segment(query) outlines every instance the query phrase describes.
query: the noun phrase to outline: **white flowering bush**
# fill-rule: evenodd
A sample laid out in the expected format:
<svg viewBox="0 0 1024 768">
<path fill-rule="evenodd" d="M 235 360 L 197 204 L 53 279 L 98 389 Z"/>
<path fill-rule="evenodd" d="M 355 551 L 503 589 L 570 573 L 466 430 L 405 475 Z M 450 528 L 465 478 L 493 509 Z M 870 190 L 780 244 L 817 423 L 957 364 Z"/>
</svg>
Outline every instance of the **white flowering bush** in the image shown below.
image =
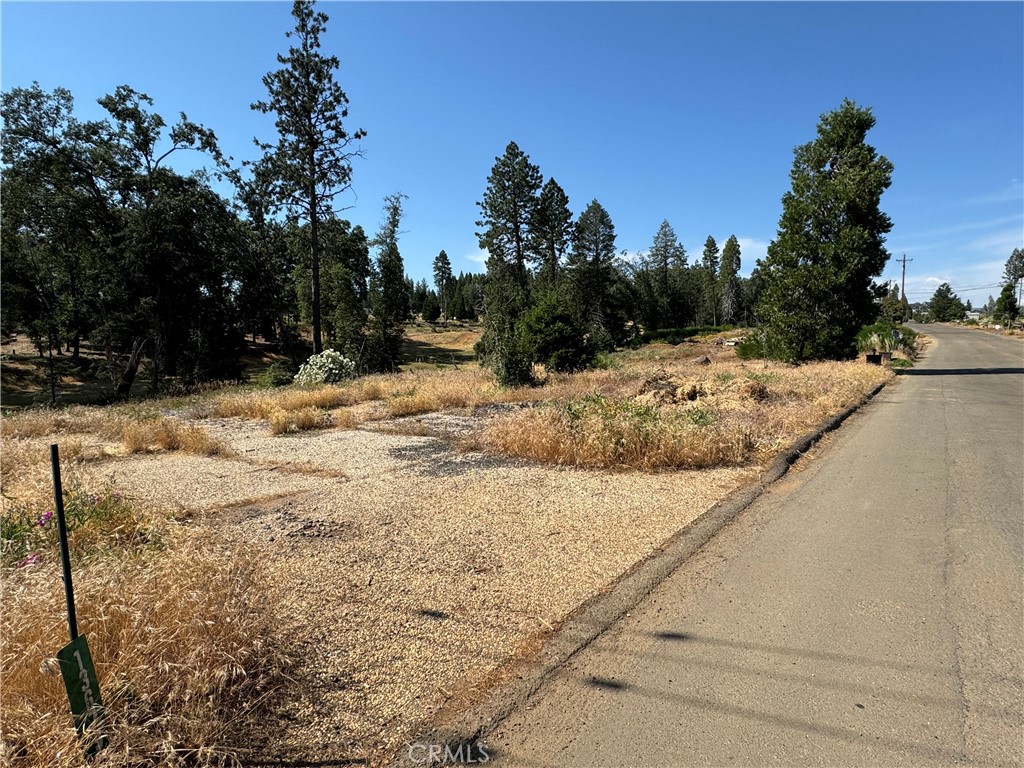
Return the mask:
<svg viewBox="0 0 1024 768">
<path fill-rule="evenodd" d="M 294 379 L 295 383 L 306 386 L 329 383 L 335 383 L 356 378 L 356 364 L 336 350 L 329 349 L 310 357 L 300 368 Z"/>
</svg>

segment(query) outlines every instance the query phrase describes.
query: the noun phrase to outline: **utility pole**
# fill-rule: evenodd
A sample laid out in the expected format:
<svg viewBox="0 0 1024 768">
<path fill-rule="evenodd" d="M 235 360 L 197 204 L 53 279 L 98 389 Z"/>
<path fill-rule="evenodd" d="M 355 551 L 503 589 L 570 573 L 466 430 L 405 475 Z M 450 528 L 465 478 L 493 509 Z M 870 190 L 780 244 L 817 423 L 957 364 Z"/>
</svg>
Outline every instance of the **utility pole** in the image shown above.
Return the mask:
<svg viewBox="0 0 1024 768">
<path fill-rule="evenodd" d="M 901 298 L 901 317 L 908 305 L 907 303 L 905 291 L 905 283 L 906 265 L 908 261 L 914 261 L 911 259 L 908 260 L 904 252 L 902 259 Z M 904 321 L 908 318 L 903 316 Z"/>
<path fill-rule="evenodd" d="M 901 260 L 902 264 L 901 296 L 901 298 L 904 302 L 906 300 L 905 289 L 905 284 L 906 264 L 913 261 L 913 259 L 907 259 L 904 253 Z"/>
</svg>

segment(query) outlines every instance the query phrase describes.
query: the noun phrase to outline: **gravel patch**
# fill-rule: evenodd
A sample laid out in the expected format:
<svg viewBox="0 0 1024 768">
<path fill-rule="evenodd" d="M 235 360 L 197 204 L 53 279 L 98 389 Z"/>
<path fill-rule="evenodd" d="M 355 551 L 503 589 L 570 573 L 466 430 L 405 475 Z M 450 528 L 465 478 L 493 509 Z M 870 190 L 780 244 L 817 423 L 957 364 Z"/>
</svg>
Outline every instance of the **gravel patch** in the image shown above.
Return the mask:
<svg viewBox="0 0 1024 768">
<path fill-rule="evenodd" d="M 488 676 L 548 634 L 588 598 L 602 590 L 738 486 L 756 479 L 758 468 L 643 474 L 547 467 L 457 451 L 447 439 L 379 431 L 420 429 L 393 422 L 356 430 L 332 430 L 273 437 L 262 423 L 223 419 L 198 422 L 237 452 L 233 459 L 166 455 L 127 458 L 114 464 L 118 486 L 159 505 L 221 510 L 214 515 L 226 537 L 260 554 L 272 577 L 275 601 L 298 651 L 295 681 L 254 729 L 253 756 L 265 760 L 343 761 L 356 759 L 379 760 L 453 698 L 470 693 Z M 474 429 L 471 415 L 417 418 L 423 430 L 458 438 Z"/>
<path fill-rule="evenodd" d="M 173 453 L 129 456 L 88 469 L 89 474 L 112 483 L 116 487 L 145 500 L 156 508 L 199 512 L 312 490 L 330 479 L 281 473 L 233 459 L 212 458 Z"/>
</svg>

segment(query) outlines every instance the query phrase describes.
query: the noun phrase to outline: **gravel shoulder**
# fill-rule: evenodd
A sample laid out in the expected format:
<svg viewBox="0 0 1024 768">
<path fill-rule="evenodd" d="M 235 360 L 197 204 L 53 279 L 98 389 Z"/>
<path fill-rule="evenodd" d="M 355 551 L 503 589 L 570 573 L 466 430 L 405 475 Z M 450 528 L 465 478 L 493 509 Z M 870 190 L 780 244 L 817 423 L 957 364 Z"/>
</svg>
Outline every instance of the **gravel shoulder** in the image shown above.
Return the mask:
<svg viewBox="0 0 1024 768">
<path fill-rule="evenodd" d="M 282 437 L 269 436 L 264 423 L 231 419 L 208 419 L 197 422 L 236 451 L 232 458 L 173 455 L 130 456 L 92 470 L 107 478 L 114 472 L 117 485 L 159 507 L 209 512 L 224 536 L 260 556 L 265 565 L 282 625 L 296 650 L 291 684 L 270 703 L 271 714 L 253 725 L 250 759 L 329 762 L 382 759 L 452 699 L 469 697 L 502 666 L 533 649 L 588 598 L 604 590 L 673 535 L 733 491 L 757 478 L 759 467 L 644 474 L 548 467 L 459 451 L 454 440 L 487 419 L 462 412 Z"/>
</svg>

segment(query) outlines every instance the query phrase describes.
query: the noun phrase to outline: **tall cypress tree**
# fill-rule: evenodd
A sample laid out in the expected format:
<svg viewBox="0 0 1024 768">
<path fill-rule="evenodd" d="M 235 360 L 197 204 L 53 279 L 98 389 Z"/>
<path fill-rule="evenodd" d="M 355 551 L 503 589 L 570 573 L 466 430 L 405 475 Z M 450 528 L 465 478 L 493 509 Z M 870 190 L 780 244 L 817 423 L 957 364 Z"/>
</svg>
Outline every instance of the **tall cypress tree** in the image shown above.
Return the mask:
<svg viewBox="0 0 1024 768">
<path fill-rule="evenodd" d="M 361 154 L 353 148 L 353 143 L 366 135 L 362 128 L 351 133 L 344 128 L 343 120 L 348 117 L 348 98 L 333 77 L 341 65 L 337 57 L 320 54 L 320 37 L 329 18 L 321 12 L 315 12 L 313 0 L 295 0 L 292 11 L 296 27 L 285 35 L 296 40 L 286 55 L 276 56 L 282 68 L 264 75 L 263 80 L 270 98 L 250 105 L 256 111 L 276 114 L 277 145 L 256 141 L 265 154 L 261 163 L 268 177 L 274 179 L 273 190 L 276 201 L 292 218 L 309 222 L 312 316 L 314 354 L 322 351 L 320 285 L 321 221 L 334 213 L 334 198 L 351 187 L 352 158 Z"/>
<path fill-rule="evenodd" d="M 882 193 L 890 186 L 893 164 L 866 142 L 866 136 L 876 121 L 870 110 L 845 99 L 841 107 L 820 117 L 816 139 L 797 148 L 791 174 L 792 189 L 782 197 L 783 210 L 776 239 L 769 246 L 767 259 L 757 268 L 765 282 L 758 306 L 759 318 L 766 323 L 778 354 L 791 360 L 843 358 L 854 355 L 857 330 L 872 321 L 876 311 L 873 278 L 881 273 L 889 257 L 883 242 L 893 223 L 879 208 Z"/>
</svg>

